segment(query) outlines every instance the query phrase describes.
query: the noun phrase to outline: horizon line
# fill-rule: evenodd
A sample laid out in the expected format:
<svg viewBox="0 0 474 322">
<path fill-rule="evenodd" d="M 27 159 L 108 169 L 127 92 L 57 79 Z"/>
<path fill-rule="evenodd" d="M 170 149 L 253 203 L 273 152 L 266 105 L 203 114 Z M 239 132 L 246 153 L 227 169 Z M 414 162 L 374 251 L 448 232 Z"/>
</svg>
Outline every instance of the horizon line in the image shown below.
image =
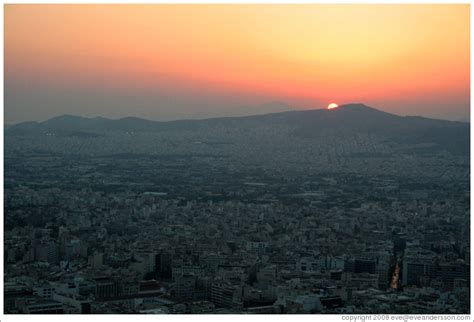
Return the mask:
<svg viewBox="0 0 474 322">
<path fill-rule="evenodd" d="M 117 121 L 129 118 L 133 118 L 146 121 L 161 123 L 185 121 L 202 121 L 214 119 L 241 118 L 261 116 L 297 112 L 326 111 L 332 111 L 327 108 L 295 108 L 295 109 L 273 112 L 269 112 L 257 114 L 236 115 L 224 116 L 215 116 L 200 118 L 187 118 L 163 120 L 151 119 L 134 115 L 130 115 L 116 118 L 106 117 L 101 115 L 95 116 L 88 116 L 69 114 L 62 114 L 54 116 L 44 120 L 29 120 L 17 122 L 4 122 L 4 126 L 13 126 L 25 123 L 36 123 L 40 124 L 61 117 L 72 117 L 86 119 L 90 120 L 102 118 L 111 121 Z M 454 120 L 445 119 L 441 118 L 429 117 L 421 115 L 402 115 L 389 112 L 372 107 L 362 103 L 345 103 L 332 110 L 333 111 L 352 105 L 361 105 L 374 110 L 396 116 L 403 117 L 419 117 L 427 119 L 451 122 L 471 123 L 469 118 L 468 120 L 464 119 Z M 284 102 L 278 102 L 286 105 L 291 108 L 292 106 Z M 273 103 L 275 101 L 270 101 L 272 102 L 261 104 L 264 105 Z"/>
</svg>

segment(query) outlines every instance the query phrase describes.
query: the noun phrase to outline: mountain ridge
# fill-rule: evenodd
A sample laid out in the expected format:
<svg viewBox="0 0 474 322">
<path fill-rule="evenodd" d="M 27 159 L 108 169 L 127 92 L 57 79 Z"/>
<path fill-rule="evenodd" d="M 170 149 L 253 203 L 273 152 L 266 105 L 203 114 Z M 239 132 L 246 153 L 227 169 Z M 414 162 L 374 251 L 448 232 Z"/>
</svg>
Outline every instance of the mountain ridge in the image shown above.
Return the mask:
<svg viewBox="0 0 474 322">
<path fill-rule="evenodd" d="M 360 103 L 344 104 L 334 109 L 318 109 L 280 112 L 261 115 L 213 118 L 197 120 L 154 121 L 133 117 L 126 117 L 118 119 L 111 119 L 100 117 L 91 118 L 69 115 L 62 115 L 43 122 L 25 122 L 4 129 L 6 135 L 23 136 L 33 136 L 52 135 L 56 136 L 90 138 L 99 137 L 116 133 L 172 133 L 176 138 L 185 133 L 195 135 L 203 135 L 209 140 L 219 137 L 231 132 L 238 136 L 237 140 L 248 140 L 247 136 L 252 135 L 254 141 L 267 137 L 273 145 L 284 139 L 299 140 L 308 140 L 316 142 L 325 138 L 341 138 L 350 139 L 361 135 L 376 137 L 381 144 L 402 144 L 414 146 L 427 145 L 457 154 L 468 154 L 470 147 L 470 123 L 433 119 L 416 116 L 401 116 L 378 110 Z M 287 133 L 285 137 L 281 137 L 282 133 Z"/>
<path fill-rule="evenodd" d="M 27 121 L 11 124 L 9 124 L 9 127 L 14 127 L 20 125 L 31 125 L 35 124 L 40 125 L 54 124 L 58 121 L 92 121 L 96 122 L 123 121 L 127 120 L 153 122 L 158 124 L 182 122 L 197 122 L 213 120 L 232 119 L 234 118 L 239 119 L 258 117 L 264 117 L 274 115 L 282 115 L 290 113 L 309 113 L 307 114 L 318 112 L 335 113 L 339 111 L 371 111 L 396 117 L 405 118 L 413 118 L 455 123 L 465 123 L 469 124 L 469 122 L 448 120 L 432 118 L 414 115 L 415 116 L 402 116 L 379 110 L 361 103 L 350 103 L 341 105 L 337 108 L 330 110 L 326 108 L 289 110 L 287 111 L 264 113 L 266 114 L 258 114 L 235 116 L 222 116 L 199 119 L 184 119 L 161 121 L 163 120 L 152 120 L 135 116 L 127 116 L 114 119 L 102 116 L 90 117 L 68 114 L 56 116 L 44 121 Z M 283 104 L 280 101 L 275 103 Z"/>
</svg>

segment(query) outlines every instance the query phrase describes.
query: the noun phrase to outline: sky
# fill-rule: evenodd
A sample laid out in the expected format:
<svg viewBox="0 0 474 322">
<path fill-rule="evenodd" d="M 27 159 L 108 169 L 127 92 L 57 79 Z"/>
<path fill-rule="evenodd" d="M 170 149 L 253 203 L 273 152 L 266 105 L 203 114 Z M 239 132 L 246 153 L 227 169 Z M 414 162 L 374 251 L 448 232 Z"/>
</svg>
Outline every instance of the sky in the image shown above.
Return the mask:
<svg viewBox="0 0 474 322">
<path fill-rule="evenodd" d="M 453 120 L 470 120 L 470 9 L 468 4 L 433 5 L 429 4 L 339 5 L 228 4 L 200 5 L 179 4 L 119 5 L 59 5 L 6 4 L 4 8 L 4 53 L 5 123 L 37 120 L 45 120 L 58 115 L 69 114 L 89 117 L 100 116 L 115 118 L 134 116 L 157 120 L 165 120 L 265 113 L 273 109 L 285 109 L 281 102 L 288 104 L 288 109 L 307 109 L 324 108 L 332 102 L 340 104 L 356 102 L 399 115 L 414 115 Z"/>
</svg>

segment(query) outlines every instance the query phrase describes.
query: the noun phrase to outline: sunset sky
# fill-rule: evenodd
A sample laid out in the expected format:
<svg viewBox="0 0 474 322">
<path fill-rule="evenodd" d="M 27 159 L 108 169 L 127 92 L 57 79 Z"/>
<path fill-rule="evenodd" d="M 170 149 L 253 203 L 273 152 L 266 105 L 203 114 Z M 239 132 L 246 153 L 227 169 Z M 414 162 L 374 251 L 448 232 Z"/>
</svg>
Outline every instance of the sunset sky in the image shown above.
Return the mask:
<svg viewBox="0 0 474 322">
<path fill-rule="evenodd" d="M 285 102 L 297 109 L 324 108 L 330 103 L 360 102 L 382 110 L 402 115 L 416 115 L 455 120 L 468 120 L 470 101 L 470 10 L 468 4 L 448 5 L 228 5 L 14 5 L 5 5 L 5 122 L 11 123 L 29 120 L 43 120 L 62 114 L 118 118 L 130 115 L 158 120 L 235 115 L 242 107 L 254 107 L 257 114 L 260 105 L 274 101 Z"/>
</svg>

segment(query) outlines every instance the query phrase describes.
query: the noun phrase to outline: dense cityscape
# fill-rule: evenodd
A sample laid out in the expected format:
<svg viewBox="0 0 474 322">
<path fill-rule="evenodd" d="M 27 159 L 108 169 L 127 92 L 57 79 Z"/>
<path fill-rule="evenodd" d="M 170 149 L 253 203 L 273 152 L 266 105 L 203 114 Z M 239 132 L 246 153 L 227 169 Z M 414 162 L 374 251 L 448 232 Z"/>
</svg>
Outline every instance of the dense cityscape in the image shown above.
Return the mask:
<svg viewBox="0 0 474 322">
<path fill-rule="evenodd" d="M 392 136 L 393 132 L 382 124 L 403 123 L 403 136 L 410 132 L 409 122 L 422 122 L 422 118 L 408 119 L 377 111 L 361 105 L 349 105 L 336 111 L 294 112 L 255 117 L 161 123 L 158 130 L 143 120 L 128 118 L 126 126 L 113 127 L 102 119 L 84 119 L 66 116 L 35 124 L 26 123 L 5 128 L 5 178 L 4 287 L 5 313 L 291 313 L 432 313 L 470 313 L 470 165 L 468 148 L 457 139 L 452 141 L 460 126 L 467 137 L 460 141 L 469 143 L 469 125 L 464 123 L 426 120 L 413 127 L 430 129 L 409 138 Z M 330 126 L 329 121 L 345 125 L 348 116 L 354 126 L 346 131 Z M 448 129 L 451 136 L 440 134 L 441 139 L 431 133 Z M 311 124 L 325 124 L 313 135 Z M 300 114 L 307 122 L 286 119 Z"/>
</svg>

